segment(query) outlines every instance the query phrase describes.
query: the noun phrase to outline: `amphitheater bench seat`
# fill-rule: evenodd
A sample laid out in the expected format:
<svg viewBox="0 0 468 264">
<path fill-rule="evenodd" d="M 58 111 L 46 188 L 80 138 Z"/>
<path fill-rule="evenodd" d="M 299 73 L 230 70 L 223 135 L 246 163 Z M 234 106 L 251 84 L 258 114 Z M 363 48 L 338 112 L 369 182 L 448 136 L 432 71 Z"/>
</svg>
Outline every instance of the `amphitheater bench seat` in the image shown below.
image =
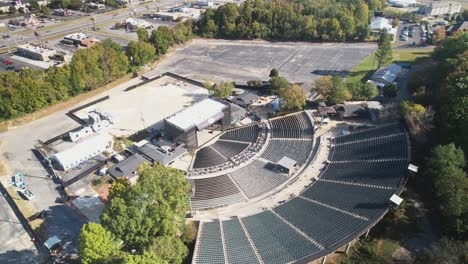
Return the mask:
<svg viewBox="0 0 468 264">
<path fill-rule="evenodd" d="M 340 209 L 345 211 L 371 219 L 375 219 L 381 215 L 388 207 L 389 199 L 394 192 L 394 189 L 386 189 L 353 185 L 331 182 L 319 181 L 318 181 L 313 184 L 313 188 L 309 188 L 300 195 L 308 198 Z"/>
<path fill-rule="evenodd" d="M 286 203 L 275 208 L 274 211 L 276 212 L 293 225 L 304 232 L 310 237 L 327 248 L 332 247 L 341 241 L 350 237 L 354 237 L 358 232 L 363 230 L 365 226 L 370 223 L 367 221 L 350 215 L 306 200 L 300 197 L 296 197 Z"/>
<path fill-rule="evenodd" d="M 241 218 L 264 263 L 280 264 L 293 262 L 321 251 L 319 248 L 270 211 L 266 211 L 249 217 Z"/>
<path fill-rule="evenodd" d="M 232 178 L 236 181 L 238 185 L 250 199 L 260 195 L 272 190 L 286 181 L 288 177 L 285 175 L 280 173 L 275 170 L 275 165 L 271 163 L 267 163 L 259 160 L 254 160 L 252 163 L 242 168 L 231 173 Z"/>
<path fill-rule="evenodd" d="M 221 176 L 199 179 L 194 179 L 193 182 L 195 191 L 193 196 L 191 198 L 192 209 L 204 209 L 222 206 L 238 202 L 246 201 L 234 183 L 229 177 L 228 175 L 221 175 Z"/>
<path fill-rule="evenodd" d="M 258 136 L 260 129 L 258 125 L 254 124 L 254 125 L 243 126 L 243 127 L 231 129 L 226 131 L 223 135 L 221 135 L 220 139 L 231 140 L 240 141 L 248 143 L 252 143 L 255 142 Z"/>
<path fill-rule="evenodd" d="M 207 146 L 197 151 L 195 158 L 193 168 L 205 168 L 220 165 L 227 162 L 228 160 L 215 151 L 211 146 Z"/>
<path fill-rule="evenodd" d="M 239 219 L 221 222 L 223 227 L 224 238 L 228 260 L 229 264 L 251 264 L 260 263 L 250 242 L 241 225 Z"/>
<path fill-rule="evenodd" d="M 223 245 L 221 235 L 220 224 L 218 220 L 213 222 L 206 222 L 200 224 L 202 225 L 201 234 L 199 235 L 198 250 L 199 253 L 195 256 L 195 262 L 199 264 L 224 264 L 225 262 Z"/>
</svg>

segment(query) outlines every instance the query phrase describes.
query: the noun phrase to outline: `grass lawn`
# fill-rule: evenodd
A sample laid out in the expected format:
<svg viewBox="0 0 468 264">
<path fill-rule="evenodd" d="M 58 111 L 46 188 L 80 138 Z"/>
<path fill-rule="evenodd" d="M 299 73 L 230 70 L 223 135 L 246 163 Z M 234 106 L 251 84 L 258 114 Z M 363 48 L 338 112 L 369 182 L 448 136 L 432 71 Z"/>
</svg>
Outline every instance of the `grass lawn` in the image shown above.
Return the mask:
<svg viewBox="0 0 468 264">
<path fill-rule="evenodd" d="M 377 68 L 377 61 L 375 61 L 375 53 L 372 53 L 352 69 L 350 73 L 346 79 L 345 83 L 349 83 L 360 80 L 362 81 L 370 78 Z M 429 57 L 433 50 L 431 49 L 397 49 L 393 51 L 393 62 L 403 62 L 413 64 L 418 63 L 425 59 Z"/>
<path fill-rule="evenodd" d="M 422 60 L 426 59 L 430 56 L 433 51 L 432 49 L 400 49 L 396 50 L 393 50 L 393 61 L 396 62 L 404 62 L 414 64 L 419 62 Z"/>
<path fill-rule="evenodd" d="M 370 77 L 373 74 L 377 67 L 377 61 L 375 61 L 375 53 L 372 53 L 357 65 L 353 68 L 346 79 L 346 83 L 350 83 L 356 81 L 361 80 L 364 78 Z"/>
</svg>

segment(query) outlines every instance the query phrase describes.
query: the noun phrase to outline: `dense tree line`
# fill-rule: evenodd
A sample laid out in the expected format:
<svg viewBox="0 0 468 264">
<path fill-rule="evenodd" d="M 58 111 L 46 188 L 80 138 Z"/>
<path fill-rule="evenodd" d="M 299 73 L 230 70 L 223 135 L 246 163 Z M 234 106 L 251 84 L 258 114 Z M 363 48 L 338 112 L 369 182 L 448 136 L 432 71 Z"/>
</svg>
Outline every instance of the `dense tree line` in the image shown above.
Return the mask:
<svg viewBox="0 0 468 264">
<path fill-rule="evenodd" d="M 425 174 L 432 183 L 433 193 L 435 197 L 435 207 L 441 217 L 443 230 L 446 234 L 456 238 L 464 239 L 468 238 L 468 178 L 465 171 L 466 167 L 465 155 L 462 149 L 455 146 L 456 145 L 452 143 L 447 145 L 440 145 L 434 148 L 428 161 L 425 167 Z"/>
<path fill-rule="evenodd" d="M 311 41 L 316 40 L 343 41 L 363 40 L 367 38 L 370 32 L 369 22 L 375 10 L 381 9 L 385 2 L 380 0 L 320 0 L 316 1 L 302 0 L 293 1 L 279 0 L 248 0 L 238 6 L 232 3 L 224 5 L 215 10 L 209 8 L 194 27 L 196 33 L 204 37 L 218 37 L 232 39 L 259 39 Z"/>
<path fill-rule="evenodd" d="M 188 202 L 190 190 L 190 186 L 183 172 L 172 168 L 156 164 L 152 167 L 145 163 L 138 170 L 139 179 L 135 185 L 130 185 L 126 179 L 120 179 L 114 182 L 110 190 L 109 200 L 106 204 L 104 211 L 101 217 L 101 224 L 87 224 L 82 229 L 79 241 L 79 252 L 81 263 L 87 264 L 102 263 L 170 263 L 179 264 L 183 262 L 188 253 L 187 244 L 192 242 L 197 235 L 191 226 L 185 224 L 185 215 L 189 208 Z"/>
<path fill-rule="evenodd" d="M 432 56 L 438 64 L 437 72 L 434 74 L 438 77 L 435 82 L 437 85 L 433 89 L 433 96 L 436 106 L 438 114 L 438 119 L 437 119 L 441 134 L 441 143 L 455 142 L 456 145 L 462 147 L 465 153 L 468 153 L 468 139 L 466 136 L 468 133 L 468 41 L 468 32 L 461 32 L 442 41 L 436 48 Z"/>
<path fill-rule="evenodd" d="M 74 55 L 70 64 L 59 68 L 51 67 L 46 70 L 37 70 L 25 69 L 20 72 L 8 72 L 0 74 L 0 119 L 8 119 L 36 111 L 42 108 L 56 103 L 81 93 L 95 89 L 122 76 L 128 72 L 130 68 L 129 62 L 127 57 L 120 46 L 116 43 L 109 40 L 104 40 L 103 42 L 91 48 L 78 50 Z"/>
</svg>

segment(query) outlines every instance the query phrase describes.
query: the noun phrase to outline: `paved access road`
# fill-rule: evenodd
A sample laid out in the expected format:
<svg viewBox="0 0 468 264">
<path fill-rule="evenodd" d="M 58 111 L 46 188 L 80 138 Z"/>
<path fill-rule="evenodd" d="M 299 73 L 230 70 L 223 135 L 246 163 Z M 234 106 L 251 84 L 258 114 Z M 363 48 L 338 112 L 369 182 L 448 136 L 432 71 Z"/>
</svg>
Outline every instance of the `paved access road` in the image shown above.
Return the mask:
<svg viewBox="0 0 468 264">
<path fill-rule="evenodd" d="M 23 226 L 25 223 L 20 221 L 15 212 L 9 204 L 4 188 L 0 188 L 0 233 L 1 231 L 0 240 L 0 263 L 37 263 L 45 257 L 43 250 L 39 253 L 32 241 L 30 236 Z"/>
</svg>

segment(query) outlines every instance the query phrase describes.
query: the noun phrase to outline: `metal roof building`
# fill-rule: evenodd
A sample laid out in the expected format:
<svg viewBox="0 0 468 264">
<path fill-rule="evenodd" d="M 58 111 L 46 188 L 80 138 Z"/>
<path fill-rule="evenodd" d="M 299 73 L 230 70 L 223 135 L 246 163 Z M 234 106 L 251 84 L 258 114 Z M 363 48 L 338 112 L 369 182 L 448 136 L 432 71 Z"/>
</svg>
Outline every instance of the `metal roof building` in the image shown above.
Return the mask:
<svg viewBox="0 0 468 264">
<path fill-rule="evenodd" d="M 170 140 L 182 142 L 186 144 L 189 151 L 193 150 L 198 147 L 198 142 L 196 132 L 204 129 L 214 124 L 219 124 L 222 131 L 231 125 L 231 104 L 216 99 L 208 98 L 200 102 L 174 114 L 174 115 L 164 120 L 165 130 Z"/>
<path fill-rule="evenodd" d="M 149 161 L 139 154 L 135 154 L 116 164 L 108 169 L 108 173 L 114 178 L 125 177 L 131 177 L 135 176 L 135 171 L 137 171 L 138 167 L 145 162 L 149 162 Z"/>
<path fill-rule="evenodd" d="M 64 170 L 68 170 L 91 158 L 100 154 L 106 151 L 112 150 L 113 140 L 111 136 L 99 134 L 89 137 L 80 142 L 78 142 L 71 147 L 63 151 L 57 153 L 51 157 L 51 158 L 57 162 L 60 167 Z"/>
</svg>

